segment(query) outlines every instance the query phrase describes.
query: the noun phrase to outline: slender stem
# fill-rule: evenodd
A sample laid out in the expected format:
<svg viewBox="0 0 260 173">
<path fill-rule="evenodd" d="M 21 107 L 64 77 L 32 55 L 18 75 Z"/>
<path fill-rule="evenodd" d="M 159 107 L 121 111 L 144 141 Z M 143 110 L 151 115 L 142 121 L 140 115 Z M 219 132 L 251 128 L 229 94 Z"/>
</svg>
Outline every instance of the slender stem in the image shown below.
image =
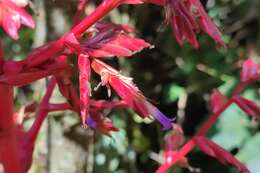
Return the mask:
<svg viewBox="0 0 260 173">
<path fill-rule="evenodd" d="M 68 103 L 61 103 L 57 104 L 51 103 L 48 105 L 48 110 L 49 112 L 60 111 L 69 110 L 73 110 L 73 106 L 72 108 L 71 105 Z"/>
<path fill-rule="evenodd" d="M 84 19 L 71 30 L 71 32 L 75 34 L 78 37 L 83 33 L 91 26 L 96 23 L 96 22 L 102 18 L 112 10 L 118 6 L 119 4 L 119 0 L 104 0 L 91 14 Z"/>
<path fill-rule="evenodd" d="M 233 103 L 233 99 L 232 98 L 228 100 L 226 104 L 225 104 L 215 113 L 211 115 L 210 116 L 207 120 L 197 132 L 195 135 L 195 136 L 199 136 L 206 135 L 207 132 L 217 120 L 222 113 Z"/>
<path fill-rule="evenodd" d="M 76 13 L 74 16 L 73 21 L 73 26 L 77 25 L 80 21 L 80 18 L 81 16 L 84 12 L 85 7 L 88 2 L 88 0 L 78 0 L 77 12 Z"/>
<path fill-rule="evenodd" d="M 51 78 L 48 84 L 47 90 L 45 95 L 40 105 L 39 106 L 38 110 L 36 114 L 37 115 L 35 120 L 32 126 L 28 132 L 28 138 L 29 144 L 31 144 L 33 145 L 41 127 L 48 113 L 48 107 L 49 101 L 51 97 L 53 91 L 56 84 L 56 82 L 55 78 Z"/>
<path fill-rule="evenodd" d="M 12 86 L 4 85 L 0 84 L 0 97 L 1 95 L 0 102 L 0 154 L 0 163 L 1 161 L 4 167 L 5 173 L 21 173 L 21 167 L 19 158 L 18 153 L 17 145 L 16 136 L 15 126 L 13 118 L 13 88 Z"/>
</svg>

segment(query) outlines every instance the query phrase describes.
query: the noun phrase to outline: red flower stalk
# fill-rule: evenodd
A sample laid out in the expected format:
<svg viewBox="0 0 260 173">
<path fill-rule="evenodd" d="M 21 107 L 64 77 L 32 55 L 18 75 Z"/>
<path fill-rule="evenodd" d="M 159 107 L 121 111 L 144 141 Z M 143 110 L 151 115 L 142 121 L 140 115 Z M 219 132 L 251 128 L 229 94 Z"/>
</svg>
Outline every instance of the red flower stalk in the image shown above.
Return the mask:
<svg viewBox="0 0 260 173">
<path fill-rule="evenodd" d="M 71 33 L 75 34 L 76 37 L 78 37 L 90 27 L 94 24 L 105 15 L 120 5 L 125 4 L 141 4 L 144 2 L 141 0 L 103 0 L 103 1 L 89 16 L 84 19 L 78 24 L 74 27 L 72 28 Z"/>
<path fill-rule="evenodd" d="M 120 130 L 114 126 L 112 122 L 109 118 L 103 116 L 102 113 L 94 109 L 90 109 L 89 117 L 87 117 L 86 122 L 86 123 L 89 127 L 94 129 L 98 131 L 100 133 L 104 134 L 108 136 L 111 136 L 111 132 Z"/>
<path fill-rule="evenodd" d="M 21 24 L 25 25 L 31 28 L 35 28 L 35 24 L 32 18 L 32 17 L 22 8 L 28 4 L 28 0 L 1 0 L 0 3 L 0 24 L 10 37 L 14 39 L 18 39 L 19 38 L 18 31 L 21 26 Z"/>
<path fill-rule="evenodd" d="M 23 173 L 20 171 L 21 165 L 18 153 L 17 142 L 15 128 L 13 118 L 13 88 L 12 86 L 4 85 L 0 84 L 0 97 L 1 95 L 0 104 L 0 120 L 1 118 L 0 125 L 0 161 L 3 165 L 4 167 L 4 171 L 7 173 Z"/>
<path fill-rule="evenodd" d="M 143 118 L 152 116 L 154 118 L 158 121 L 160 122 L 163 127 L 164 131 L 165 129 L 169 129 L 172 127 L 172 123 L 173 119 L 169 119 L 154 106 L 146 100 L 146 99 L 132 81 L 132 78 L 126 77 L 121 74 L 116 70 L 110 66 L 100 61 L 95 59 L 92 63 L 91 65 L 94 71 L 100 75 L 101 77 L 101 83 L 98 85 L 105 86 L 110 90 L 110 84 L 112 87 L 117 93 L 128 105 L 131 108 L 139 114 Z"/>
<path fill-rule="evenodd" d="M 250 115 L 255 117 L 259 117 L 260 106 L 257 104 L 247 99 L 240 97 L 239 95 L 249 84 L 258 80 L 259 71 L 258 66 L 250 60 L 246 60 L 243 64 L 242 71 L 240 76 L 243 76 L 240 83 L 237 86 L 233 92 L 232 96 L 228 99 L 219 92 L 220 91 L 215 90 L 211 96 L 210 104 L 213 113 L 202 126 L 197 132 L 194 137 L 187 142 L 179 151 L 173 154 L 173 158 L 170 163 L 165 163 L 161 166 L 159 168 L 155 173 L 165 173 L 169 168 L 175 164 L 177 164 L 179 160 L 182 160 L 184 156 L 188 154 L 194 147 L 196 144 L 200 147 L 202 151 L 209 155 L 218 159 L 223 163 L 227 163 L 231 164 L 235 166 L 241 171 L 246 172 L 250 172 L 245 166 L 235 159 L 232 155 L 221 148 L 211 141 L 205 138 L 204 136 L 207 132 L 217 120 L 220 115 L 233 103 L 235 103 L 243 110 Z"/>
<path fill-rule="evenodd" d="M 84 13 L 85 8 L 86 4 L 87 6 L 88 0 L 78 0 L 77 12 L 76 13 L 74 16 L 73 22 L 73 26 L 74 26 L 80 22 L 80 18 L 83 13 Z"/>
</svg>

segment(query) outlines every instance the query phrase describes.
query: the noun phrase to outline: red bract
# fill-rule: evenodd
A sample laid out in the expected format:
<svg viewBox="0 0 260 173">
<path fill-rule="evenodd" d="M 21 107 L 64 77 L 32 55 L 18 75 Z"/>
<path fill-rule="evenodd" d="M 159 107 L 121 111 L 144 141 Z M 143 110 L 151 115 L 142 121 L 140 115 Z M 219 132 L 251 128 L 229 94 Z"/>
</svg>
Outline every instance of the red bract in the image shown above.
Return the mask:
<svg viewBox="0 0 260 173">
<path fill-rule="evenodd" d="M 95 30 L 90 33 L 91 35 L 83 44 L 83 48 L 84 50 L 89 56 L 99 58 L 108 57 L 119 56 L 123 56 L 125 57 L 130 56 L 141 50 L 145 48 L 151 47 L 151 45 L 143 40 L 141 39 L 135 38 L 127 33 L 129 32 L 133 32 L 133 29 L 127 26 L 122 25 L 110 24 L 99 23 L 91 30 Z"/>
<path fill-rule="evenodd" d="M 103 116 L 101 112 L 91 109 L 90 111 L 90 115 L 86 120 L 86 124 L 90 127 L 96 130 L 100 133 L 110 136 L 111 136 L 111 132 L 120 130 L 118 129 L 113 125 L 112 121 L 108 118 Z"/>
<path fill-rule="evenodd" d="M 157 109 L 157 108 L 147 101 L 140 91 L 134 84 L 132 81 L 132 78 L 126 77 L 121 74 L 116 70 L 110 66 L 98 60 L 93 60 L 92 65 L 93 70 L 101 76 L 101 81 L 100 85 L 108 87 L 108 90 L 110 90 L 110 84 L 117 93 L 128 105 L 131 108 L 144 118 L 152 116 L 154 118 L 158 121 L 160 122 L 163 127 L 163 129 L 170 129 L 172 126 L 172 120 L 168 118 Z"/>
<path fill-rule="evenodd" d="M 185 138 L 184 135 L 182 128 L 177 124 L 173 124 L 173 128 L 171 132 L 165 136 L 165 149 L 166 151 L 173 150 L 177 150 L 178 147 L 183 143 Z"/>
<path fill-rule="evenodd" d="M 196 136 L 195 138 L 194 136 L 194 141 L 199 148 L 206 154 L 219 160 L 222 164 L 228 163 L 236 167 L 241 172 L 246 173 L 250 173 L 250 171 L 240 162 L 228 152 L 224 149 L 210 140 L 203 136 Z"/>
<path fill-rule="evenodd" d="M 27 57 L 24 61 L 27 67 L 36 67 L 41 65 L 47 62 L 49 61 L 47 60 L 51 60 L 60 55 L 64 48 L 64 43 L 59 40 L 44 45 L 33 50 Z"/>
<path fill-rule="evenodd" d="M 244 61 L 242 66 L 242 70 L 240 74 L 240 80 L 243 82 L 247 82 L 256 80 L 260 78 L 260 69 L 259 65 L 258 65 L 253 61 L 254 60 L 250 58 Z"/>
<path fill-rule="evenodd" d="M 196 38 L 196 33 L 200 32 L 202 30 L 215 40 L 215 42 L 221 46 L 224 46 L 224 43 L 221 37 L 221 33 L 215 25 L 211 20 L 205 11 L 199 0 L 165 0 L 166 18 L 167 22 L 169 22 L 173 28 L 176 39 L 180 45 L 183 45 L 184 41 L 188 41 L 194 48 L 198 48 L 199 44 Z"/>
<path fill-rule="evenodd" d="M 112 121 L 108 118 L 103 116 L 102 111 L 105 109 L 120 108 L 124 108 L 128 107 L 126 103 L 123 101 L 116 101 L 96 100 L 90 100 L 90 104 L 89 115 L 86 119 L 86 124 L 90 127 L 96 130 L 100 133 L 110 136 L 111 136 L 111 132 L 115 131 L 119 131 L 118 130 L 113 124 Z"/>
<path fill-rule="evenodd" d="M 80 107 L 82 122 L 83 126 L 85 127 L 86 118 L 89 112 L 89 98 L 91 94 L 90 77 L 91 70 L 90 67 L 90 61 L 88 56 L 81 54 L 80 54 L 78 58 L 79 76 L 80 94 Z"/>
<path fill-rule="evenodd" d="M 0 3 L 0 24 L 10 37 L 14 39 L 18 39 L 19 38 L 18 33 L 18 31 L 22 24 L 32 28 L 36 27 L 32 17 L 22 8 L 27 5 L 28 1 L 26 0 L 1 0 Z"/>
<path fill-rule="evenodd" d="M 71 53 L 77 54 L 81 54 L 85 51 L 83 51 L 81 46 L 78 40 L 73 33 L 69 33 L 71 34 L 66 34 L 63 38 L 64 45 L 66 45 L 69 49 L 72 52 L 68 52 L 68 54 L 73 54 Z"/>
<path fill-rule="evenodd" d="M 235 96 L 233 99 L 236 104 L 245 112 L 249 115 L 251 116 L 260 118 L 260 105 L 259 105 L 256 103 L 252 101 L 245 98 L 239 96 Z"/>
<path fill-rule="evenodd" d="M 58 86 L 61 94 L 67 99 L 67 101 L 73 109 L 77 112 L 79 112 L 80 108 L 80 102 L 76 91 L 74 87 L 73 86 L 72 82 L 70 81 L 71 73 L 71 69 L 64 69 L 66 70 L 62 70 L 56 73 L 55 74 L 55 78 L 57 81 Z"/>
<path fill-rule="evenodd" d="M 210 100 L 210 105 L 212 112 L 216 113 L 226 102 L 227 100 L 225 96 L 220 93 L 220 91 L 219 91 L 216 89 L 215 89 L 212 94 Z"/>
<path fill-rule="evenodd" d="M 27 67 L 23 61 L 18 62 L 12 61 L 6 61 L 3 65 L 3 73 L 0 77 L 0 83 L 9 84 L 7 85 L 21 86 L 26 85 L 32 82 L 33 81 L 46 77 L 50 75 L 66 69 L 69 68 L 68 64 L 60 63 L 58 58 L 54 60 L 47 63 L 43 65 L 39 68 L 31 68 Z"/>
<path fill-rule="evenodd" d="M 170 163 L 174 156 L 174 154 L 178 149 L 179 146 L 183 143 L 185 138 L 184 135 L 182 128 L 179 125 L 175 124 L 174 123 L 172 131 L 168 134 L 166 135 L 164 139 L 165 143 L 165 155 L 164 153 L 165 161 Z M 180 159 L 178 163 L 181 162 L 182 164 L 184 163 L 188 163 L 186 158 L 183 157 L 183 159 Z"/>
<path fill-rule="evenodd" d="M 176 153 L 177 153 L 180 146 L 184 141 L 185 137 L 182 128 L 177 124 L 173 124 L 173 128 L 172 131 L 167 134 L 164 139 L 165 143 L 164 154 L 164 163 L 159 167 L 164 167 L 164 166 L 172 163 L 172 162 L 176 157 Z M 191 172 L 195 173 L 198 172 L 198 173 L 201 172 L 199 168 L 195 168 L 190 165 L 188 160 L 187 157 L 183 156 L 181 156 L 176 163 L 179 166 L 187 169 Z"/>
</svg>

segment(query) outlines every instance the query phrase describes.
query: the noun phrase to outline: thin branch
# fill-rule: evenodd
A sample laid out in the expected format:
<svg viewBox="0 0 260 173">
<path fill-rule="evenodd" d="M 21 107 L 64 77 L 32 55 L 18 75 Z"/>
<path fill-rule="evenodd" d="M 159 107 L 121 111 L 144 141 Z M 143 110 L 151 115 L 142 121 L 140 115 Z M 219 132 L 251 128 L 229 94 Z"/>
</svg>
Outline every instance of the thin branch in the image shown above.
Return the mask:
<svg viewBox="0 0 260 173">
<path fill-rule="evenodd" d="M 54 88 L 56 84 L 56 82 L 55 78 L 51 78 L 48 84 L 47 90 L 45 95 L 41 103 L 38 108 L 36 115 L 37 115 L 35 120 L 32 126 L 28 132 L 27 139 L 29 144 L 34 144 L 35 140 L 36 139 L 40 129 L 48 113 L 48 107 L 49 101 L 53 92 Z"/>
<path fill-rule="evenodd" d="M 174 165 L 178 162 L 178 160 L 188 154 L 195 146 L 194 140 L 193 140 L 195 136 L 205 136 L 208 131 L 215 123 L 221 114 L 234 102 L 233 97 L 237 95 L 244 90 L 247 85 L 244 83 L 240 83 L 235 89 L 233 92 L 232 96 L 230 98 L 224 105 L 220 107 L 218 111 L 210 115 L 208 119 L 207 120 L 197 132 L 194 137 L 191 138 L 179 151 L 175 153 L 171 162 L 167 162 L 162 165 L 157 169 L 156 173 L 164 173 Z"/>
<path fill-rule="evenodd" d="M 59 111 L 70 110 L 74 111 L 73 107 L 70 107 L 72 106 L 68 103 L 61 103 L 57 104 L 51 103 L 48 105 L 48 111 L 51 112 Z"/>
<path fill-rule="evenodd" d="M 85 8 L 88 2 L 88 0 L 78 0 L 77 12 L 76 13 L 73 19 L 73 26 L 77 25 L 80 21 L 80 18 L 84 13 Z"/>
<path fill-rule="evenodd" d="M 104 0 L 93 12 L 84 19 L 77 25 L 71 30 L 71 33 L 73 33 L 78 37 L 83 33 L 91 26 L 94 24 L 119 5 L 120 0 Z"/>
</svg>

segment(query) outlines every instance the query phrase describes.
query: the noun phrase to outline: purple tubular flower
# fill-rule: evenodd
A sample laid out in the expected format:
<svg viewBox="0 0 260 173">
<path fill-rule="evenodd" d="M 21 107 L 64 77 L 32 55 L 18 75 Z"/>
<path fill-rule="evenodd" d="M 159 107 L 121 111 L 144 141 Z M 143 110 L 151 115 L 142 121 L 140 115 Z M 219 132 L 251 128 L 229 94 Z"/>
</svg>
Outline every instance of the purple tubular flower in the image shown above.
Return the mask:
<svg viewBox="0 0 260 173">
<path fill-rule="evenodd" d="M 100 133 L 104 134 L 111 137 L 111 133 L 117 131 L 119 131 L 119 129 L 115 127 L 113 123 L 109 118 L 104 116 L 101 112 L 91 109 L 90 108 L 90 113 L 88 117 L 86 118 L 86 122 L 85 120 L 87 126 L 95 130 Z"/>
<path fill-rule="evenodd" d="M 124 76 L 118 71 L 110 66 L 99 60 L 95 59 L 92 63 L 91 65 L 94 71 L 100 75 L 101 77 L 101 85 L 104 86 L 108 87 L 109 90 L 111 85 L 111 87 L 112 87 L 123 101 L 139 115 L 143 118 L 147 118 L 152 117 L 158 121 L 163 127 L 163 130 L 171 129 L 172 125 L 172 121 L 175 119 L 170 119 L 168 118 L 162 113 L 153 105 L 147 101 L 145 97 L 134 83 L 133 84 L 132 78 L 125 76 Z"/>
<path fill-rule="evenodd" d="M 96 123 L 94 119 L 92 119 L 89 115 L 86 119 L 86 125 L 91 128 L 95 129 L 97 124 Z"/>
<path fill-rule="evenodd" d="M 160 111 L 160 110 L 148 102 L 146 102 L 147 104 L 146 103 L 148 111 L 152 116 L 154 118 L 163 126 L 162 130 L 167 130 L 172 128 L 172 122 L 177 118 L 171 118 L 171 119 L 167 117 L 161 112 Z"/>
</svg>

